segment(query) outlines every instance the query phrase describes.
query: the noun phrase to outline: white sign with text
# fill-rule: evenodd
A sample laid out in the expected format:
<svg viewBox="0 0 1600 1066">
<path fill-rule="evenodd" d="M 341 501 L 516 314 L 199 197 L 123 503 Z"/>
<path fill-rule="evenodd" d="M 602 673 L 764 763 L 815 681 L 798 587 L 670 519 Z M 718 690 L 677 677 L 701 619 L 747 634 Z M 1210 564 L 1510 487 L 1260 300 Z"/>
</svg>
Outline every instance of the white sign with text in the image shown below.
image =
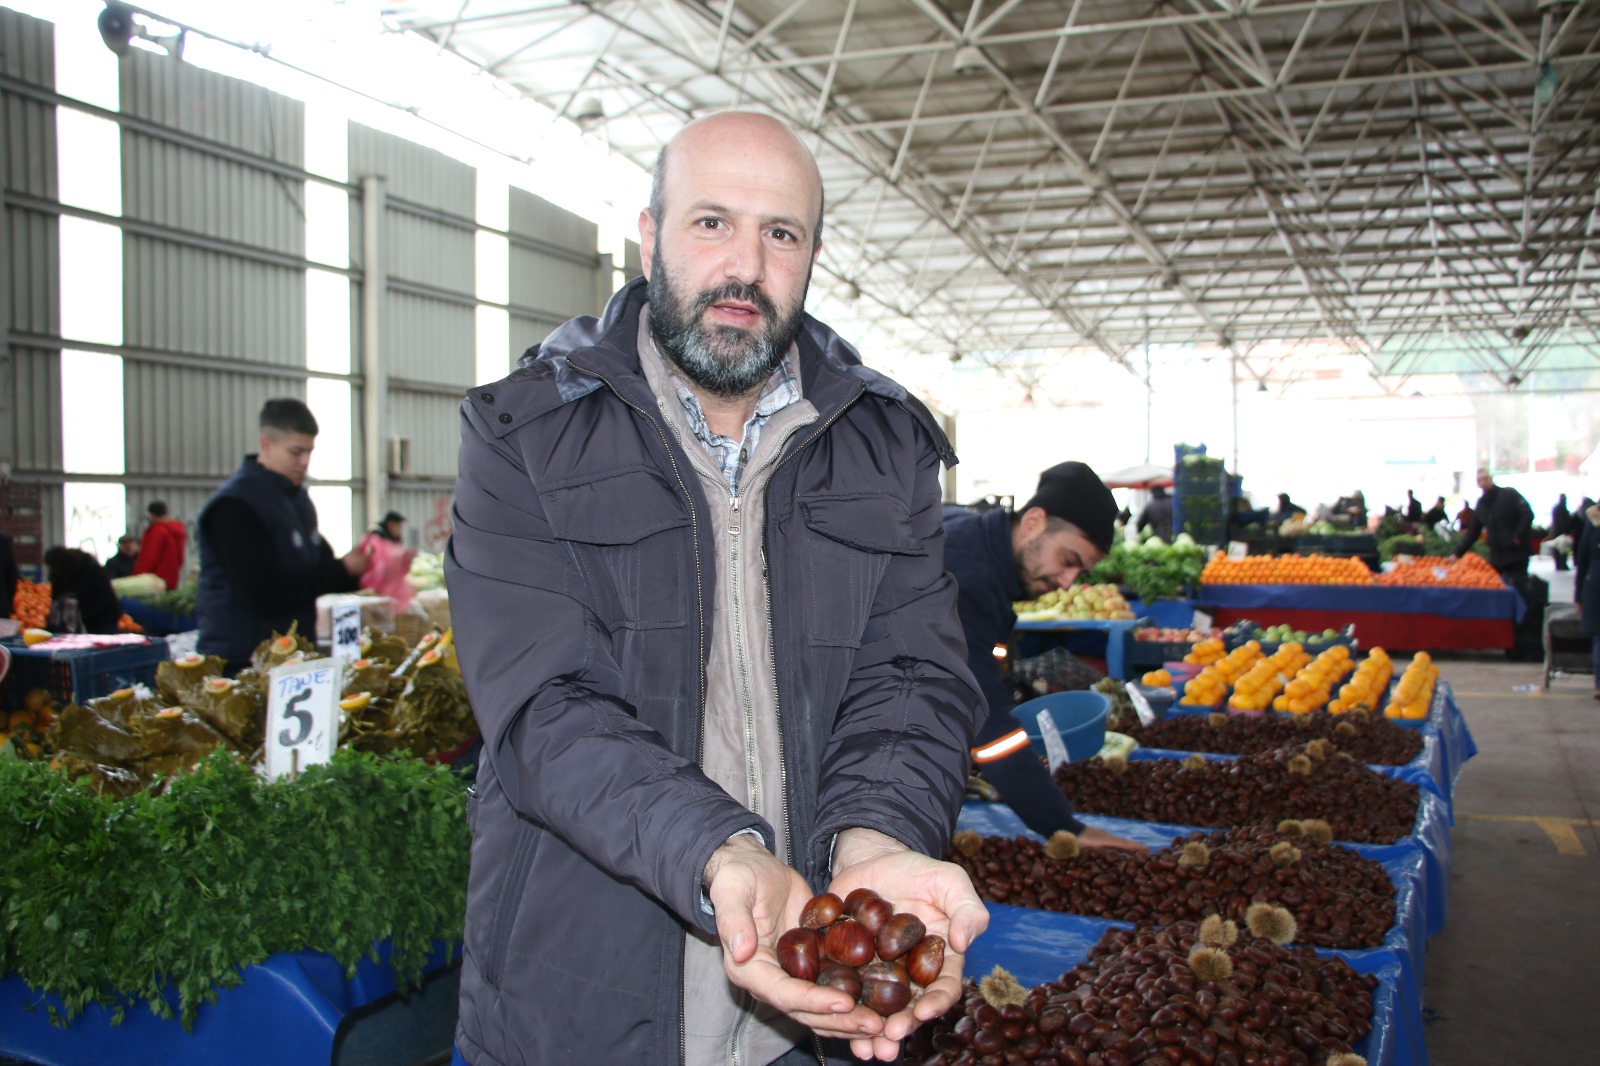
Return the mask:
<svg viewBox="0 0 1600 1066">
<path fill-rule="evenodd" d="M 1059 732 L 1047 710 L 1040 710 L 1037 716 L 1037 724 L 1046 750 L 1047 762 L 1052 772 L 1059 766 L 1069 761 L 1067 750 Z"/>
<path fill-rule="evenodd" d="M 339 702 L 344 676 L 344 661 L 334 658 L 321 658 L 286 664 L 270 671 L 266 733 L 265 772 L 269 780 L 297 772 L 307 766 L 330 761 L 337 744 L 340 722 Z"/>
</svg>

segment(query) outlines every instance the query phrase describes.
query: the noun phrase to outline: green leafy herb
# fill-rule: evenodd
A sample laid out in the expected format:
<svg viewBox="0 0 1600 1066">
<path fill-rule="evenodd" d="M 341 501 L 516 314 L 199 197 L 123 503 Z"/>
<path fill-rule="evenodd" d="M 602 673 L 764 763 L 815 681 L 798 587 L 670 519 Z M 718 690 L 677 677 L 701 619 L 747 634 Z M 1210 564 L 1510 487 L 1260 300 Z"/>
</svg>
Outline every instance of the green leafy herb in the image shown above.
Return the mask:
<svg viewBox="0 0 1600 1066">
<path fill-rule="evenodd" d="M 39 761 L 0 760 L 0 966 L 44 993 L 52 1021 L 63 1026 L 92 1002 L 120 1015 L 139 1003 L 190 1028 L 201 1005 L 242 980 L 240 970 L 280 951 L 315 950 L 334 956 L 351 975 L 363 955 L 377 960 L 377 944 L 389 943 L 391 965 L 402 988 L 417 984 L 436 941 L 459 943 L 462 933 L 469 845 L 464 784 L 455 772 L 407 757 L 387 758 L 341 749 L 330 764 L 309 768 L 294 778 L 267 783 L 224 751 L 208 756 L 194 772 L 174 778 L 163 795 L 145 790 L 123 799 L 92 794 Z"/>
</svg>

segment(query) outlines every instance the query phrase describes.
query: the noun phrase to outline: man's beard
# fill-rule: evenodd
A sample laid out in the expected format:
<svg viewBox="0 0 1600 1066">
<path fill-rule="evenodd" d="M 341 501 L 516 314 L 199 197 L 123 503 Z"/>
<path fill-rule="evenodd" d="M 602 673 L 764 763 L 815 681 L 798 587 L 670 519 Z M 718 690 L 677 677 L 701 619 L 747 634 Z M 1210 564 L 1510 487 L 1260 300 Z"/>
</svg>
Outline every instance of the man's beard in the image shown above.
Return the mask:
<svg viewBox="0 0 1600 1066">
<path fill-rule="evenodd" d="M 713 395 L 724 398 L 743 397 L 764 383 L 779 365 L 800 331 L 805 299 L 805 287 L 795 305 L 782 315 L 771 299 L 757 287 L 732 280 L 717 289 L 699 293 L 688 308 L 684 306 L 684 296 L 661 257 L 659 242 L 655 254 L 656 268 L 648 284 L 652 334 L 672 364 L 695 385 Z M 707 328 L 701 320 L 712 304 L 730 299 L 755 306 L 761 314 L 763 326 L 754 332 L 725 324 Z"/>
</svg>

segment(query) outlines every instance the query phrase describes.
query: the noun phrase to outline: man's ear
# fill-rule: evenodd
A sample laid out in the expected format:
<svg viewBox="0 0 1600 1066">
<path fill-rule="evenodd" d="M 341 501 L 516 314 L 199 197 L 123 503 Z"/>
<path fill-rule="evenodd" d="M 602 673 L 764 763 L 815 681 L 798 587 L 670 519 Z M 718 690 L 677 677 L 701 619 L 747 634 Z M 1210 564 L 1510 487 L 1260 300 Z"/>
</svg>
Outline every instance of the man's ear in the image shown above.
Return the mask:
<svg viewBox="0 0 1600 1066">
<path fill-rule="evenodd" d="M 640 210 L 638 225 L 641 245 L 640 249 L 643 274 L 648 281 L 651 275 L 653 264 L 653 254 L 655 246 L 655 221 L 648 208 Z"/>
<path fill-rule="evenodd" d="M 1048 515 L 1042 506 L 1035 506 L 1024 511 L 1020 517 L 1017 529 L 1019 542 L 1025 542 L 1032 539 L 1043 532 L 1048 522 Z"/>
</svg>

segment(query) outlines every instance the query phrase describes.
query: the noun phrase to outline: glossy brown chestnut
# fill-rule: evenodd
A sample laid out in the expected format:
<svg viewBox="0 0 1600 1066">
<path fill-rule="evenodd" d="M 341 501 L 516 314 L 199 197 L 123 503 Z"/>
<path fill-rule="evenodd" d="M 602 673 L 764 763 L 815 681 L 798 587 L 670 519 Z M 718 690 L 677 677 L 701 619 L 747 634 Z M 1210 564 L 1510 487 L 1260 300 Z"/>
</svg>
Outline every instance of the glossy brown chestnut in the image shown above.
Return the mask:
<svg viewBox="0 0 1600 1066">
<path fill-rule="evenodd" d="M 847 995 L 853 1000 L 859 1000 L 862 989 L 862 979 L 855 968 L 840 962 L 829 962 L 822 966 L 816 980 L 816 984 L 830 987 Z"/>
<path fill-rule="evenodd" d="M 854 918 L 875 938 L 894 915 L 893 905 L 887 900 L 878 897 L 861 901 L 854 912 Z"/>
<path fill-rule="evenodd" d="M 921 941 L 926 934 L 924 923 L 914 914 L 903 912 L 893 914 L 876 935 L 877 954 L 883 960 L 892 961 L 906 954 Z"/>
<path fill-rule="evenodd" d="M 781 966 L 790 976 L 809 981 L 815 980 L 821 967 L 823 944 L 822 939 L 815 930 L 804 928 L 795 928 L 787 931 L 778 938 L 777 954 Z"/>
<path fill-rule="evenodd" d="M 946 946 L 944 938 L 936 934 L 924 936 L 911 950 L 904 959 L 911 980 L 920 986 L 926 987 L 937 979 L 942 970 Z"/>
<path fill-rule="evenodd" d="M 912 1000 L 912 989 L 904 971 L 898 969 L 892 964 L 879 961 L 864 966 L 860 971 L 862 983 L 861 1003 L 881 1015 L 889 1016 L 904 1008 Z"/>
<path fill-rule="evenodd" d="M 856 921 L 841 920 L 829 927 L 823 935 L 822 952 L 827 958 L 855 967 L 863 966 L 872 960 L 875 950 L 873 937 L 863 925 Z"/>
<path fill-rule="evenodd" d="M 801 914 L 801 926 L 810 929 L 822 929 L 834 923 L 843 914 L 844 902 L 834 893 L 823 893 L 812 898 L 805 906 Z"/>
<path fill-rule="evenodd" d="M 844 898 L 844 914 L 854 917 L 856 908 L 865 900 L 879 898 L 879 894 L 872 889 L 863 887 L 852 891 Z"/>
</svg>

